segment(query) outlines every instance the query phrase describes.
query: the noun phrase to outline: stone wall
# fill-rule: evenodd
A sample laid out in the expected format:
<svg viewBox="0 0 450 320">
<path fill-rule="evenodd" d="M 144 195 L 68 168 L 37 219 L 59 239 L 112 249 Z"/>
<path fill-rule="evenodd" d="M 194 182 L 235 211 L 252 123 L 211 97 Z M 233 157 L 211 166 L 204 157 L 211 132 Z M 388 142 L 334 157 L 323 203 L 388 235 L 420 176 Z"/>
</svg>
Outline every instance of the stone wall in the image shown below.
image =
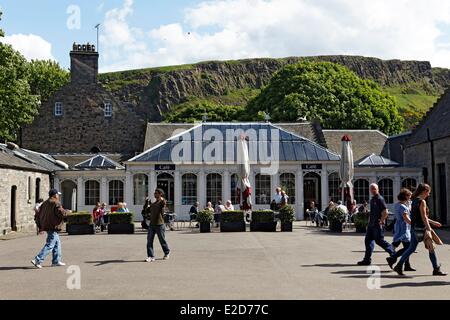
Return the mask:
<svg viewBox="0 0 450 320">
<path fill-rule="evenodd" d="M 146 123 L 134 112 L 133 107 L 119 102 L 100 85 L 94 83 L 86 85 L 71 83 L 60 90 L 48 101 L 42 105 L 37 116 L 32 124 L 23 128 L 22 139 L 22 147 L 36 151 L 48 153 L 88 153 L 95 147 L 99 148 L 102 153 L 118 153 L 133 156 L 138 152 L 142 152 L 144 143 Z M 113 108 L 113 115 L 109 118 L 105 117 L 104 110 L 104 103 L 111 103 Z M 63 114 L 59 117 L 54 115 L 54 107 L 56 102 L 62 102 Z"/>
<path fill-rule="evenodd" d="M 11 194 L 13 185 L 17 187 L 16 198 L 16 219 L 17 231 L 22 232 L 32 231 L 35 230 L 34 215 L 34 209 L 36 197 L 36 179 L 40 178 L 40 197 L 46 200 L 50 186 L 50 179 L 48 174 L 0 168 L 0 235 L 11 231 Z M 28 183 L 30 177 L 31 179 L 31 194 L 28 196 Z"/>
</svg>

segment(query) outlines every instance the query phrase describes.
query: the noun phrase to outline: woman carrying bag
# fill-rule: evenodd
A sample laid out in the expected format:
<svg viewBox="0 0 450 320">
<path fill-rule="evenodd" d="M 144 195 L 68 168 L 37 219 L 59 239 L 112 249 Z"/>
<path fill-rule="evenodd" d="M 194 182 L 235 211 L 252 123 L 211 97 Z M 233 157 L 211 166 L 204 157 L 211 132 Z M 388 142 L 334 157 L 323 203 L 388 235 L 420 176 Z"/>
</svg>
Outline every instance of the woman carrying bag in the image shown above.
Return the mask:
<svg viewBox="0 0 450 320">
<path fill-rule="evenodd" d="M 411 218 L 410 225 L 411 223 L 411 240 L 409 248 L 403 254 L 399 262 L 394 269 L 399 275 L 404 275 L 403 271 L 403 267 L 405 263 L 411 255 L 416 250 L 419 243 L 424 242 L 426 247 L 429 251 L 429 257 L 433 267 L 433 276 L 446 276 L 447 274 L 441 271 L 440 268 L 435 250 L 435 244 L 440 245 L 444 244 L 431 227 L 432 225 L 438 228 L 442 226 L 440 223 L 429 219 L 428 214 L 429 212 L 427 206 L 426 200 L 429 196 L 431 192 L 431 187 L 426 184 L 420 184 L 412 197 Z"/>
</svg>

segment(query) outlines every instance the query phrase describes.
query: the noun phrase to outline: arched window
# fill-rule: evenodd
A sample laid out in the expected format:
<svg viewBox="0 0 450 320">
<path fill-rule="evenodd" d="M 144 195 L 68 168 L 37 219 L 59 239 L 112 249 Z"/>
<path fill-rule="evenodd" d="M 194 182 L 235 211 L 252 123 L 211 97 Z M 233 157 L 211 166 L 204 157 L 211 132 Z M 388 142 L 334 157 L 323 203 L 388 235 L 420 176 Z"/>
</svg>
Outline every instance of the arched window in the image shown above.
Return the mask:
<svg viewBox="0 0 450 320">
<path fill-rule="evenodd" d="M 135 174 L 133 178 L 134 201 L 134 205 L 144 205 L 146 197 L 148 196 L 148 185 L 149 187 L 148 176 L 145 174 Z"/>
<path fill-rule="evenodd" d="M 240 204 L 240 196 L 239 196 L 237 188 L 239 187 L 239 178 L 237 174 L 232 174 L 231 177 L 231 186 L 230 184 L 231 190 L 231 199 L 230 199 L 233 204 Z"/>
<path fill-rule="evenodd" d="M 85 205 L 96 205 L 100 200 L 100 183 L 94 180 L 90 180 L 85 182 Z"/>
<path fill-rule="evenodd" d="M 386 178 L 381 180 L 380 180 L 378 184 L 379 184 L 379 189 L 380 193 L 384 198 L 387 204 L 393 204 L 394 202 L 393 184 L 393 180 L 388 178 Z"/>
<path fill-rule="evenodd" d="M 361 204 L 365 201 L 369 202 L 369 184 L 368 180 L 364 179 L 357 179 L 354 183 L 354 199 L 356 200 L 357 204 Z"/>
<path fill-rule="evenodd" d="M 119 203 L 124 201 L 124 184 L 122 181 L 118 180 L 114 180 L 109 182 L 109 205 L 115 205 Z"/>
<path fill-rule="evenodd" d="M 284 173 L 280 175 L 280 185 L 281 187 L 286 193 L 289 197 L 288 202 L 291 204 L 295 204 L 296 184 L 295 178 L 296 178 L 294 174 L 290 173 Z"/>
<path fill-rule="evenodd" d="M 197 200 L 197 176 L 194 174 L 184 174 L 182 177 L 182 205 L 193 205 Z"/>
<path fill-rule="evenodd" d="M 219 174 L 208 174 L 207 177 L 206 193 L 208 202 L 212 202 L 213 206 L 217 204 L 219 200 L 222 200 L 222 176 Z"/>
<path fill-rule="evenodd" d="M 255 177 L 255 194 L 256 204 L 259 205 L 266 205 L 270 204 L 271 198 L 271 176 L 267 175 L 257 174 Z"/>
<path fill-rule="evenodd" d="M 402 181 L 402 188 L 405 188 L 411 191 L 411 192 L 415 192 L 417 188 L 417 180 L 413 178 L 407 178 Z"/>
<path fill-rule="evenodd" d="M 340 190 L 341 185 L 341 181 L 338 173 L 334 172 L 329 175 L 328 180 L 328 185 L 329 197 L 332 201 L 336 202 L 340 200 L 342 196 Z"/>
</svg>

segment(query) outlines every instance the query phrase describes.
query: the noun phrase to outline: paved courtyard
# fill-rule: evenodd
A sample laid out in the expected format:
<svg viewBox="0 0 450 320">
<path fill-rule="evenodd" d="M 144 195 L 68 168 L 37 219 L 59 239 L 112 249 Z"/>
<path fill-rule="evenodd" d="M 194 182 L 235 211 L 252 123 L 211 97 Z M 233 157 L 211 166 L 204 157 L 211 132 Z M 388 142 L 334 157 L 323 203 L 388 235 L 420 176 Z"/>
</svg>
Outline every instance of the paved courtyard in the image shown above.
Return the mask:
<svg viewBox="0 0 450 320">
<path fill-rule="evenodd" d="M 67 268 L 56 268 L 46 267 L 40 270 L 34 269 L 29 262 L 44 243 L 45 236 L 28 236 L 0 242 L 0 299 L 313 299 L 450 299 L 450 277 L 436 278 L 430 276 L 431 268 L 426 251 L 421 244 L 411 263 L 419 270 L 407 278 L 401 278 L 391 272 L 385 261 L 385 254 L 377 250 L 373 262 L 381 268 L 381 290 L 369 290 L 367 286 L 368 273 L 365 267 L 354 266 L 363 254 L 363 235 L 348 233 L 336 235 L 297 223 L 293 233 L 223 233 L 201 234 L 188 229 L 167 233 L 172 250 L 171 261 L 159 260 L 152 264 L 144 263 L 146 234 L 140 232 L 134 235 L 112 236 L 104 234 L 92 236 L 62 236 L 64 261 L 69 265 L 78 265 L 81 271 L 81 290 L 67 290 Z M 450 261 L 449 232 L 440 232 L 448 244 L 438 248 L 438 255 L 446 271 L 450 271 Z M 160 247 L 156 242 L 158 257 L 163 256 Z"/>
</svg>

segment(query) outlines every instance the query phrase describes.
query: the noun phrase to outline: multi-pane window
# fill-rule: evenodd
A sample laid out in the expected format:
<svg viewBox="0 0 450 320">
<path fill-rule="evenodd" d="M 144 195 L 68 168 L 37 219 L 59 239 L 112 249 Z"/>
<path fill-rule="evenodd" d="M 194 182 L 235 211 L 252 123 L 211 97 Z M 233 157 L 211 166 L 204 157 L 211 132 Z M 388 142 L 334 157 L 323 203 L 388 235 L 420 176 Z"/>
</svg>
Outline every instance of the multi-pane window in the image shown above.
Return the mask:
<svg viewBox="0 0 450 320">
<path fill-rule="evenodd" d="M 283 190 L 284 190 L 289 197 L 289 198 L 288 202 L 291 204 L 295 204 L 296 182 L 295 179 L 295 175 L 291 173 L 284 173 L 280 175 L 280 185 L 282 189 Z"/>
<path fill-rule="evenodd" d="M 222 200 L 222 176 L 219 174 L 208 174 L 207 177 L 207 188 L 206 193 L 208 202 L 212 202 L 213 206 L 217 204 L 219 200 Z"/>
<path fill-rule="evenodd" d="M 148 176 L 145 174 L 137 174 L 133 176 L 134 197 L 134 204 L 137 205 L 144 205 L 146 199 L 148 195 Z"/>
<path fill-rule="evenodd" d="M 380 193 L 384 198 L 386 203 L 389 204 L 393 204 L 394 202 L 393 184 L 393 180 L 388 178 L 387 178 L 379 181 L 379 189 Z"/>
<path fill-rule="evenodd" d="M 85 205 L 96 205 L 100 200 L 100 183 L 94 180 L 90 180 L 85 182 Z"/>
<path fill-rule="evenodd" d="M 58 117 L 63 115 L 63 106 L 61 102 L 56 102 L 54 108 L 54 115 Z"/>
<path fill-rule="evenodd" d="M 354 182 L 354 198 L 358 204 L 363 204 L 366 200 L 368 203 L 369 199 L 369 184 L 368 180 L 364 179 L 359 179 Z"/>
<path fill-rule="evenodd" d="M 233 204 L 239 204 L 240 202 L 240 196 L 238 190 L 240 184 L 239 183 L 239 178 L 237 174 L 232 174 L 231 177 L 231 186 L 230 184 L 231 190 L 231 199 L 230 199 Z"/>
<path fill-rule="evenodd" d="M 330 200 L 334 202 L 336 202 L 340 200 L 342 196 L 340 191 L 341 189 L 341 181 L 338 173 L 334 172 L 329 175 L 328 180 L 328 188 Z"/>
<path fill-rule="evenodd" d="M 415 192 L 417 188 L 417 180 L 413 178 L 407 178 L 402 181 L 402 188 L 405 188 L 411 191 L 411 192 Z"/>
<path fill-rule="evenodd" d="M 118 180 L 114 180 L 109 182 L 109 205 L 116 205 L 120 202 L 124 202 L 124 184 L 122 181 Z"/>
<path fill-rule="evenodd" d="M 182 177 L 182 205 L 193 205 L 197 200 L 197 176 L 194 174 L 184 174 Z"/>
<path fill-rule="evenodd" d="M 257 174 L 255 177 L 255 196 L 256 204 L 259 205 L 265 205 L 270 204 L 271 194 L 271 176 L 267 175 Z"/>
<path fill-rule="evenodd" d="M 111 103 L 105 103 L 104 106 L 104 116 L 107 118 L 111 118 L 113 114 L 113 108 Z"/>
</svg>

